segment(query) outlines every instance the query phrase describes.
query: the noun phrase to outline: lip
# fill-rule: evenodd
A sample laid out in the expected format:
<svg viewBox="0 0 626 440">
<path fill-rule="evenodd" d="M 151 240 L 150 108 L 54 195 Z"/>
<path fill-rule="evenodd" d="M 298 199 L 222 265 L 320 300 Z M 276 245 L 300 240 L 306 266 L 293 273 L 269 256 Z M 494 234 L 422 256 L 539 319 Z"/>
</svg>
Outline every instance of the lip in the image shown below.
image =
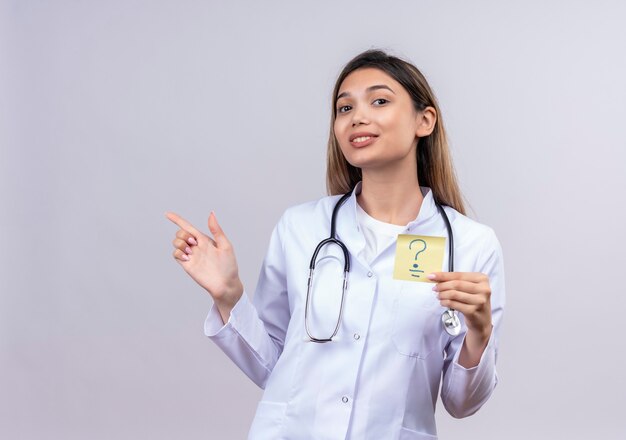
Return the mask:
<svg viewBox="0 0 626 440">
<path fill-rule="evenodd" d="M 373 137 L 377 137 L 378 136 L 374 134 L 369 132 L 356 132 L 358 133 L 354 133 L 349 137 L 349 141 L 352 142 L 355 138 L 365 136 Z"/>
<path fill-rule="evenodd" d="M 375 142 L 378 136 L 371 133 L 356 133 L 350 136 L 350 144 L 355 147 L 364 147 L 369 145 L 374 142 Z M 365 141 L 359 142 L 357 142 L 353 141 L 353 139 L 357 138 L 363 136 L 368 136 L 371 138 Z"/>
</svg>

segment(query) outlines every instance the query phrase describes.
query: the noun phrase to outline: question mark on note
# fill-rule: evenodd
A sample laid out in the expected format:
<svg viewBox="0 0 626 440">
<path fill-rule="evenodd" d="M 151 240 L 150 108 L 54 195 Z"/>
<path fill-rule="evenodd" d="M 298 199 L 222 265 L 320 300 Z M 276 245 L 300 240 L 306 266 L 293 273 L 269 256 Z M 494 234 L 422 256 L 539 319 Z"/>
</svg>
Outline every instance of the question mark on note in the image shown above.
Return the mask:
<svg viewBox="0 0 626 440">
<path fill-rule="evenodd" d="M 420 265 L 416 262 L 420 253 L 426 251 L 427 245 L 425 241 L 421 239 L 416 239 L 411 241 L 409 245 L 409 249 L 413 250 L 412 247 L 414 243 L 418 242 L 421 243 L 416 245 L 416 249 L 420 249 L 416 253 L 414 258 L 413 269 L 409 269 L 409 272 L 412 272 L 411 276 L 420 278 L 420 275 L 416 273 L 424 273 L 424 271 L 418 269 Z"/>
</svg>

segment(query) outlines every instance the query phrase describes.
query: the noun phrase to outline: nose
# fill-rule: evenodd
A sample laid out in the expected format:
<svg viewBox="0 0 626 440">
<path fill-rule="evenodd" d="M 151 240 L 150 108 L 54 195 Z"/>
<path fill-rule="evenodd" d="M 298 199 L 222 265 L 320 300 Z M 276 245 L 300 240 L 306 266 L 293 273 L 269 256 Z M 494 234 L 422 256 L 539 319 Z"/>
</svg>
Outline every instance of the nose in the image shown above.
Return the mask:
<svg viewBox="0 0 626 440">
<path fill-rule="evenodd" d="M 369 122 L 366 116 L 363 111 L 361 106 L 360 106 L 356 108 L 355 108 L 352 114 L 352 126 L 354 127 L 360 124 L 366 124 Z"/>
</svg>

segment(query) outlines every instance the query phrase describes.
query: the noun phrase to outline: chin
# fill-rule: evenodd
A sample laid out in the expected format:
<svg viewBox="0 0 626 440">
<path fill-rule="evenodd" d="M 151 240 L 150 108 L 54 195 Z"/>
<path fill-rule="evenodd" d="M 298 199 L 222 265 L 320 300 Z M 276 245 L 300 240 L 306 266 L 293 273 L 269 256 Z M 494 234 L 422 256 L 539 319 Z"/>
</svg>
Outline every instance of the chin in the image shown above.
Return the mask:
<svg viewBox="0 0 626 440">
<path fill-rule="evenodd" d="M 378 162 L 380 158 L 373 156 L 366 151 L 351 151 L 349 155 L 343 154 L 344 157 L 349 164 L 355 167 L 360 168 L 366 167 L 374 165 Z"/>
</svg>

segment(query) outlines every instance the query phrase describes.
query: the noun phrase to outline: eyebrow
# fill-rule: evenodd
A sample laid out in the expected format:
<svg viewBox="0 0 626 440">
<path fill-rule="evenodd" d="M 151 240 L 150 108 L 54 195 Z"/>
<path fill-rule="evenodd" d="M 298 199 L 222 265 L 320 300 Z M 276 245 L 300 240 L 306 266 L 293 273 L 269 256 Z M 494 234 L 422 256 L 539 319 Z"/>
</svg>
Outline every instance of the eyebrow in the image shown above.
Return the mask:
<svg viewBox="0 0 626 440">
<path fill-rule="evenodd" d="M 388 86 L 383 84 L 379 84 L 377 85 L 373 85 L 367 88 L 365 92 L 371 92 L 375 90 L 382 89 L 386 89 L 390 91 L 395 94 L 392 89 Z M 346 97 L 351 96 L 349 92 L 343 92 L 336 97 L 336 101 L 343 97 Z"/>
</svg>

